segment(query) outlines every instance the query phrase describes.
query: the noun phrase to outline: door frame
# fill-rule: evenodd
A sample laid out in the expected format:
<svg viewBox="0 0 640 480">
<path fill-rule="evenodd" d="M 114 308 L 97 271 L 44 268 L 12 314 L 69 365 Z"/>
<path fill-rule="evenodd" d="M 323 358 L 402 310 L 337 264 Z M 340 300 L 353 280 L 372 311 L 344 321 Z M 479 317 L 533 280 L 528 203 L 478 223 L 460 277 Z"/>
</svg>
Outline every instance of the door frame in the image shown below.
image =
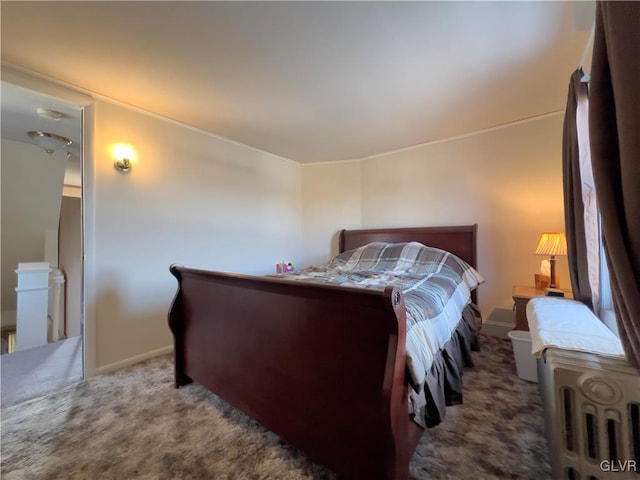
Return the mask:
<svg viewBox="0 0 640 480">
<path fill-rule="evenodd" d="M 82 214 L 81 224 L 82 266 L 81 321 L 83 361 L 83 378 L 94 376 L 96 367 L 96 290 L 95 257 L 95 172 L 93 155 L 94 115 L 94 100 L 90 95 L 70 86 L 31 71 L 2 63 L 1 70 L 2 81 L 78 106 L 81 110 L 82 126 L 82 152 L 81 156 L 82 174 L 81 198 Z"/>
</svg>

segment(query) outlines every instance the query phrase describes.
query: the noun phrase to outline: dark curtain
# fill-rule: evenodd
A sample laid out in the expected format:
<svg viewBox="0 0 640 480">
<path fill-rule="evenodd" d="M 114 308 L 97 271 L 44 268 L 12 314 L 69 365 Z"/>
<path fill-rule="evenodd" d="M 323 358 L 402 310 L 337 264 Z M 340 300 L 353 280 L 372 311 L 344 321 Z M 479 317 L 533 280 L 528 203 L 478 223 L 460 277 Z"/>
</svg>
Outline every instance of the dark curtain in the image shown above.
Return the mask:
<svg viewBox="0 0 640 480">
<path fill-rule="evenodd" d="M 578 103 L 579 96 L 588 96 L 587 85 L 581 81 L 584 74 L 581 67 L 571 75 L 564 121 L 563 138 L 563 181 L 565 224 L 565 232 L 567 243 L 567 252 L 571 285 L 574 298 L 582 302 L 592 309 L 592 293 L 589 281 L 588 266 L 588 256 L 586 240 L 584 209 L 582 194 L 582 181 L 580 171 L 580 162 L 577 125 Z"/>
<path fill-rule="evenodd" d="M 601 2 L 596 4 L 596 22 L 591 76 L 589 118 L 591 153 L 594 178 L 600 210 L 605 251 L 611 278 L 612 298 L 621 340 L 629 361 L 640 371 L 640 27 L 640 2 Z"/>
</svg>

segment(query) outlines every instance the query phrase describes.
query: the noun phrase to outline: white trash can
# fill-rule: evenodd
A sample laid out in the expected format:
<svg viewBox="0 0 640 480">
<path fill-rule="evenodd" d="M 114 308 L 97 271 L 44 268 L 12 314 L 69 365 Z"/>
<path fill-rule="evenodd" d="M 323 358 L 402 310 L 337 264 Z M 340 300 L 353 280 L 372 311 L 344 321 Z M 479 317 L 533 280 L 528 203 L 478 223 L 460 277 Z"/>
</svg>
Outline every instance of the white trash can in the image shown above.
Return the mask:
<svg viewBox="0 0 640 480">
<path fill-rule="evenodd" d="M 537 366 L 536 359 L 532 354 L 532 341 L 530 331 L 513 330 L 507 333 L 511 340 L 515 359 L 517 375 L 524 380 L 538 383 Z"/>
</svg>

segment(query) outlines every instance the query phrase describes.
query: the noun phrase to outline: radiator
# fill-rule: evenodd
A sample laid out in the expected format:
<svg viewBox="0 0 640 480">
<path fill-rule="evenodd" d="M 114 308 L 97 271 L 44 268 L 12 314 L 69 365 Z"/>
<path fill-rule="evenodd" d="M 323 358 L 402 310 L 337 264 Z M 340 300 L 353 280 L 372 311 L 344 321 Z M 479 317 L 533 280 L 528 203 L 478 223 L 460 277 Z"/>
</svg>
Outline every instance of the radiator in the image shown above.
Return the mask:
<svg viewBox="0 0 640 480">
<path fill-rule="evenodd" d="M 627 361 L 590 354 L 549 347 L 537 361 L 540 392 L 544 410 L 549 450 L 554 480 L 605 480 L 640 479 L 640 376 Z"/>
</svg>

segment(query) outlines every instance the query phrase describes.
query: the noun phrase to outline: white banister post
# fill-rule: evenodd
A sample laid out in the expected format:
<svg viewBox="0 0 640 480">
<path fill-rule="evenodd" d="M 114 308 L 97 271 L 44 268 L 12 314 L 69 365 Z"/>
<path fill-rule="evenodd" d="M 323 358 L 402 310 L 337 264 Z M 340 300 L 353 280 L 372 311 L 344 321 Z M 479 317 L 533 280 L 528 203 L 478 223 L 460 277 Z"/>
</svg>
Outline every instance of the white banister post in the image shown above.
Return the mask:
<svg viewBox="0 0 640 480">
<path fill-rule="evenodd" d="M 49 277 L 50 290 L 49 295 L 49 314 L 52 320 L 51 335 L 50 341 L 56 341 L 65 337 L 65 277 L 61 270 L 52 267 Z"/>
<path fill-rule="evenodd" d="M 33 262 L 31 263 L 19 263 L 16 272 L 18 276 L 17 289 L 16 351 L 47 344 L 48 318 L 49 276 L 50 268 L 48 262 Z"/>
</svg>

